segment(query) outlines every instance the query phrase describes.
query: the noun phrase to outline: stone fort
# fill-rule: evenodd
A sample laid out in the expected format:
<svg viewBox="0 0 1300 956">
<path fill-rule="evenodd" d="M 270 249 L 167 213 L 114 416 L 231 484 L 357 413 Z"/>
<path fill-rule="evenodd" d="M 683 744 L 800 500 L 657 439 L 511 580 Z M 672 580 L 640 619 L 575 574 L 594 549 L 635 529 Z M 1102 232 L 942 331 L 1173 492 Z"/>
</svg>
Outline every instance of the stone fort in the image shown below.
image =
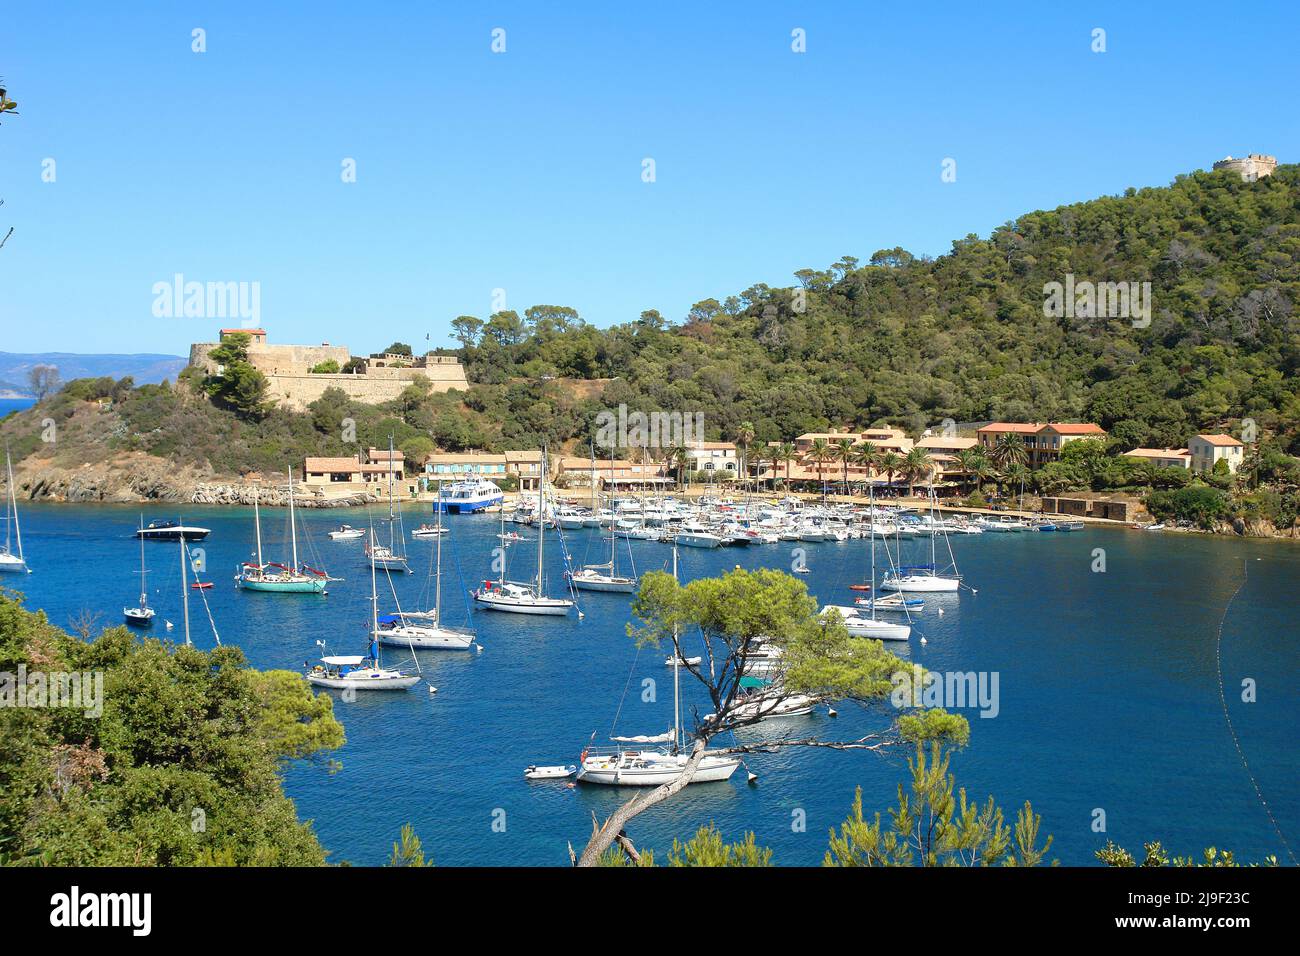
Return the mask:
<svg viewBox="0 0 1300 956">
<path fill-rule="evenodd" d="M 191 344 L 189 365 L 217 375 L 220 366 L 210 356 L 211 351 L 235 333 L 249 335 L 248 357 L 250 363 L 268 378 L 267 398 L 288 409 L 302 411 L 331 387 L 339 388 L 356 401 L 377 404 L 396 399 L 406 387 L 421 378 L 427 379 L 435 392 L 469 389 L 464 370 L 456 357 L 430 354 L 412 356 L 379 352 L 360 359 L 352 372 L 311 373 L 312 368 L 333 360 L 341 370 L 354 359 L 347 348 L 323 343 L 318 346 L 267 343 L 267 332 L 262 329 L 221 329 L 218 342 Z"/>
<path fill-rule="evenodd" d="M 1239 159 L 1229 156 L 1213 164 L 1214 171 L 1227 170 L 1238 172 L 1243 181 L 1250 182 L 1272 175 L 1278 164 L 1274 156 L 1262 154 L 1250 154 Z"/>
</svg>

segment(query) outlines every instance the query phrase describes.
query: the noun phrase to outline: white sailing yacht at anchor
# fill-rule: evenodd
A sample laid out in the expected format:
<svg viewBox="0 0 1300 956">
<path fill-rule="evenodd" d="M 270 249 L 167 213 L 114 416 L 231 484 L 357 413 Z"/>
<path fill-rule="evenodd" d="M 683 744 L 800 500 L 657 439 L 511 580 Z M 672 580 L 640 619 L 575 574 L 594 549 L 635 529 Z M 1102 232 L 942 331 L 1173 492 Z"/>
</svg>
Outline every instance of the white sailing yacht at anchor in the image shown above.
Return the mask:
<svg viewBox="0 0 1300 956">
<path fill-rule="evenodd" d="M 373 634 L 380 644 L 387 646 L 407 646 L 412 648 L 444 650 L 467 650 L 476 645 L 476 632 L 467 628 L 445 626 L 442 622 L 441 582 L 442 526 L 442 510 L 437 510 L 436 554 L 434 577 L 434 608 L 429 612 L 404 613 L 399 604 L 396 614 L 378 616 Z M 396 592 L 394 588 L 393 593 L 396 602 Z"/>
<path fill-rule="evenodd" d="M 30 573 L 24 558 L 12 468 L 9 452 L 6 446 L 7 495 L 6 500 L 6 532 L 4 545 L 0 547 L 0 572 L 21 572 Z M 16 554 L 13 549 L 16 540 Z"/>
<path fill-rule="evenodd" d="M 482 587 L 471 592 L 476 603 L 487 609 L 505 612 L 534 615 L 565 616 L 574 605 L 574 601 L 564 598 L 547 597 L 545 593 L 544 559 L 545 519 L 545 491 L 547 475 L 547 456 L 543 448 L 538 489 L 537 508 L 538 520 L 537 567 L 535 581 L 527 583 L 507 581 L 506 576 L 506 561 L 503 554 L 500 561 L 500 576 L 497 582 L 485 581 Z M 502 516 L 502 540 L 504 543 L 504 510 Z"/>
<path fill-rule="evenodd" d="M 851 636 L 885 640 L 908 640 L 911 632 L 910 626 L 877 619 L 877 613 L 875 592 L 876 584 L 875 531 L 873 523 L 869 528 L 870 542 L 870 599 L 864 610 L 862 605 L 849 606 L 829 605 L 821 610 L 822 618 L 835 614 L 842 618 L 846 628 Z M 872 487 L 871 505 L 874 510 L 874 486 Z"/>
<path fill-rule="evenodd" d="M 680 655 L 675 649 L 673 654 L 674 702 L 673 725 L 666 733 L 650 736 L 614 736 L 609 738 L 620 746 L 610 750 L 588 747 L 581 755 L 577 777 L 579 782 L 611 786 L 658 786 L 673 782 L 681 776 L 690 759 L 690 753 L 683 751 L 681 730 Z M 728 780 L 740 764 L 741 756 L 720 752 L 705 751 L 689 783 L 719 782 Z M 673 546 L 673 575 L 677 576 L 677 547 Z M 638 745 L 630 748 L 623 744 Z"/>
<path fill-rule="evenodd" d="M 961 585 L 961 576 L 957 571 L 950 541 L 946 532 L 936 530 L 931 536 L 931 563 L 924 565 L 904 566 L 891 571 L 881 582 L 880 589 L 900 592 L 957 592 Z M 936 564 L 936 549 L 935 538 L 942 535 L 948 550 L 949 566 L 940 574 Z M 936 510 L 934 488 L 930 486 L 931 511 L 933 516 Z"/>
<path fill-rule="evenodd" d="M 639 583 L 635 575 L 631 576 L 619 575 L 617 565 L 617 544 L 618 538 L 615 525 L 611 525 L 609 531 L 610 553 L 608 562 L 597 565 L 587 565 L 577 571 L 566 573 L 573 587 L 584 590 L 604 592 L 631 593 L 636 591 Z M 612 480 L 610 507 L 612 512 L 613 508 Z M 594 491 L 594 446 L 593 448 L 593 487 Z M 611 458 L 611 481 L 613 476 L 613 462 Z"/>
<path fill-rule="evenodd" d="M 127 624 L 140 627 L 148 627 L 152 626 L 156 611 L 148 605 L 147 584 L 147 570 L 145 565 L 144 546 L 144 537 L 138 535 L 140 546 L 140 593 L 138 605 L 134 607 L 124 607 L 123 612 L 124 618 Z M 140 519 L 140 527 L 143 528 L 143 515 Z"/>
</svg>

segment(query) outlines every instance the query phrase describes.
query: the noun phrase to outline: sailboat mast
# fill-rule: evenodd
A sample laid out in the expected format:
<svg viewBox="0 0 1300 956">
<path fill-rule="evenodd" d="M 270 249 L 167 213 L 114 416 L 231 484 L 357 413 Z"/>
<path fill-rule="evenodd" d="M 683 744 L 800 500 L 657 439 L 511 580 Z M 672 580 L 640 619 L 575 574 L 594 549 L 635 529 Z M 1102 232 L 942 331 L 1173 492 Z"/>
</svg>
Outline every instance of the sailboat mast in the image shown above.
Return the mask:
<svg viewBox="0 0 1300 956">
<path fill-rule="evenodd" d="M 673 634 L 674 640 L 673 665 L 674 687 L 673 742 L 674 752 L 680 751 L 680 691 L 679 668 L 681 657 L 681 652 L 678 640 L 678 627 L 674 620 Z M 673 549 L 673 573 L 674 581 L 677 582 L 677 561 L 678 557 L 677 546 L 674 540 Z"/>
<path fill-rule="evenodd" d="M 255 484 L 254 489 L 255 531 L 256 543 L 257 561 L 259 572 L 264 566 L 262 550 L 262 542 L 260 528 L 260 510 L 259 506 L 260 492 L 260 484 Z"/>
<path fill-rule="evenodd" d="M 376 545 L 373 526 L 370 529 L 370 538 L 372 590 L 371 602 L 372 606 L 372 625 L 370 637 L 370 643 L 375 644 L 375 665 L 379 666 L 379 653 L 377 637 L 378 630 L 377 611 L 378 606 L 376 561 L 374 551 Z"/>
<path fill-rule="evenodd" d="M 191 645 L 189 609 L 186 567 L 186 545 L 183 533 L 179 538 L 179 548 L 181 584 L 183 603 L 183 615 L 185 643 Z"/>
<path fill-rule="evenodd" d="M 294 510 L 294 497 L 293 490 L 292 469 L 287 470 L 288 480 L 289 512 L 291 536 L 292 560 L 292 565 L 291 569 L 293 573 L 297 573 L 299 569 L 299 565 L 296 538 L 296 526 Z"/>
<path fill-rule="evenodd" d="M 543 566 L 545 519 L 545 487 L 547 472 L 546 450 L 543 446 L 541 460 L 541 465 L 538 489 L 538 505 L 537 510 L 538 534 L 536 592 L 539 599 L 543 596 Z"/>
<path fill-rule="evenodd" d="M 610 572 L 611 577 L 616 573 L 615 565 L 616 557 L 616 524 L 614 514 L 614 463 L 613 452 L 611 449 L 610 466 L 610 509 L 611 513 L 610 528 L 610 545 L 611 549 Z"/>
<path fill-rule="evenodd" d="M 13 527 L 20 561 L 24 560 L 18 510 L 16 503 L 16 491 L 14 483 L 11 460 L 8 448 L 6 448 L 7 481 L 9 492 L 10 504 L 12 512 Z M 7 545 L 8 543 L 8 524 L 7 526 Z"/>
<path fill-rule="evenodd" d="M 876 592 L 875 586 L 876 576 L 876 567 L 874 533 L 875 522 L 874 511 L 874 485 L 870 485 L 869 493 L 870 499 L 868 521 L 869 526 L 871 570 L 869 595 L 871 603 L 871 618 L 874 622 L 876 618 L 876 611 L 874 603 Z"/>
<path fill-rule="evenodd" d="M 436 625 L 441 626 L 440 608 L 441 604 L 441 550 L 442 532 L 441 509 L 437 509 L 436 558 L 435 596 L 434 619 Z M 438 494 L 440 501 L 442 496 L 441 479 L 438 488 Z"/>
<path fill-rule="evenodd" d="M 141 591 L 140 600 L 140 607 L 142 610 L 147 607 L 147 575 L 145 566 L 144 547 L 144 536 L 141 532 L 138 536 L 140 540 Z M 143 517 L 141 514 L 139 525 L 142 533 L 143 529 Z"/>
</svg>

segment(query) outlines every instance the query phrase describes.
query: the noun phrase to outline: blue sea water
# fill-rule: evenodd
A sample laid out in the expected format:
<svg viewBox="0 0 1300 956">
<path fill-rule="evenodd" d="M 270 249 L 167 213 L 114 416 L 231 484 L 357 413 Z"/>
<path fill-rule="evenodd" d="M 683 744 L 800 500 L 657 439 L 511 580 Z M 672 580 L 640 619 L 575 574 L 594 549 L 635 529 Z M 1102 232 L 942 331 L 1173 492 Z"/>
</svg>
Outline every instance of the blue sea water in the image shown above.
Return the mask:
<svg viewBox="0 0 1300 956">
<path fill-rule="evenodd" d="M 988 720 L 971 708 L 972 743 L 952 760 L 958 783 L 979 800 L 991 794 L 1010 815 L 1028 799 L 1054 839 L 1051 855 L 1066 864 L 1089 864 L 1108 837 L 1136 852 L 1150 839 L 1185 854 L 1214 844 L 1251 861 L 1300 845 L 1300 764 L 1294 739 L 1300 716 L 1296 613 L 1300 547 L 1287 543 L 1092 528 L 1079 533 L 955 536 L 951 543 L 971 592 L 930 598 L 918 618 L 907 653 L 930 670 L 998 672 L 1000 713 Z M 580 848 L 596 816 L 607 814 L 627 792 L 521 779 L 528 763 L 573 763 L 589 738 L 663 732 L 671 722 L 672 683 L 664 652 L 637 651 L 626 634 L 629 596 L 582 594 L 585 619 L 532 618 L 489 612 L 473 614 L 483 653 L 420 652 L 421 667 L 438 690 L 334 700 L 348 737 L 335 772 L 323 761 L 293 764 L 286 770 L 286 789 L 337 861 L 382 864 L 403 823 L 412 823 L 438 865 L 564 865 L 568 841 Z M 753 829 L 781 864 L 816 865 L 860 785 L 868 813 L 889 808 L 907 774 L 905 755 L 795 748 L 747 759 L 758 780 L 694 786 L 632 822 L 633 839 L 661 851 L 711 820 L 731 839 Z M 252 550 L 251 510 L 146 507 L 143 518 L 178 517 L 213 529 L 203 547 L 213 588 L 205 593 L 224 642 L 240 645 L 255 666 L 300 669 L 323 639 L 334 653 L 359 653 L 364 649 L 370 591 L 361 541 L 331 542 L 325 532 L 342 522 L 365 525 L 362 511 L 299 512 L 305 559 L 343 577 L 326 596 L 244 593 L 233 586 L 234 569 Z M 136 506 L 27 505 L 23 537 L 33 574 L 0 579 L 61 627 L 87 612 L 112 625 L 137 595 Z M 467 618 L 464 590 L 488 576 L 498 522 L 487 515 L 452 517 L 444 544 L 447 620 Z M 811 573 L 801 578 L 823 603 L 850 603 L 849 585 L 865 577 L 867 542 L 804 544 Z M 846 740 L 884 729 L 894 712 L 887 703 L 864 709 L 850 705 L 763 727 Z M 176 544 L 147 545 L 150 597 L 160 611 L 154 634 L 180 639 L 179 559 Z M 735 566 L 789 568 L 792 544 L 680 551 L 683 579 L 716 574 Z M 407 540 L 416 573 L 396 581 L 404 606 L 423 603 L 433 543 Z M 283 511 L 263 512 L 268 561 L 288 555 Z M 667 567 L 671 551 L 656 542 L 630 542 L 638 571 Z M 575 561 L 601 561 L 601 539 L 587 530 L 564 534 Z M 199 592 L 190 592 L 195 644 L 212 644 Z M 562 557 L 552 534 L 546 562 L 553 592 L 559 589 Z M 513 550 L 513 577 L 530 573 L 532 544 Z M 1247 679 L 1257 687 L 1256 703 L 1241 700 Z M 389 649 L 385 662 L 399 664 L 410 652 Z M 1106 572 L 1093 572 L 1098 548 L 1105 551 Z M 704 705 L 684 675 L 691 703 Z"/>
<path fill-rule="evenodd" d="M 0 419 L 14 412 L 21 411 L 31 407 L 36 401 L 32 398 L 0 398 Z"/>
</svg>

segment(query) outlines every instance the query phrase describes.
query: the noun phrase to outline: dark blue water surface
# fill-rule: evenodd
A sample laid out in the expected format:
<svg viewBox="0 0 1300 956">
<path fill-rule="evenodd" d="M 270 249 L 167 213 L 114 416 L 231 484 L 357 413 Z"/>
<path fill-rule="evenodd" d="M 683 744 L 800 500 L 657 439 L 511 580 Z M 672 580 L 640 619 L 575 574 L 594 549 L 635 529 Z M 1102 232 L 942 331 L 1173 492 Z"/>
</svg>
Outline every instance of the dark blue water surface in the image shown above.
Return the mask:
<svg viewBox="0 0 1300 956">
<path fill-rule="evenodd" d="M 1137 853 L 1147 839 L 1186 854 L 1214 844 L 1251 861 L 1271 853 L 1290 860 L 1242 761 L 1248 764 L 1285 840 L 1300 845 L 1300 794 L 1295 736 L 1300 717 L 1296 614 L 1300 550 L 1295 544 L 1091 528 L 1079 533 L 954 536 L 952 543 L 966 581 L 979 592 L 933 597 L 919 616 L 907 653 L 933 671 L 998 671 L 1001 713 L 989 720 L 968 709 L 973 738 L 951 767 L 973 797 L 994 796 L 1009 813 L 1030 799 L 1063 864 L 1088 864 L 1108 836 Z M 660 733 L 671 725 L 672 683 L 664 652 L 637 651 L 625 634 L 630 596 L 587 594 L 584 620 L 474 614 L 483 653 L 421 652 L 420 663 L 439 693 L 375 694 L 335 705 L 348 737 L 335 773 L 320 761 L 289 766 L 285 786 L 336 860 L 381 864 L 403 823 L 412 823 L 438 864 L 565 864 L 568 840 L 580 847 L 590 833 L 592 814 L 606 815 L 626 791 L 522 780 L 529 763 L 573 763 L 593 732 L 602 743 L 617 716 L 619 734 Z M 799 748 L 748 758 L 760 781 L 694 786 L 633 822 L 633 838 L 660 851 L 711 819 L 732 839 L 752 829 L 783 864 L 817 864 L 859 785 L 868 811 L 890 807 L 907 772 L 903 756 Z M 182 517 L 214 530 L 205 543 L 209 601 L 223 641 L 240 645 L 256 667 L 300 669 L 323 638 L 335 654 L 363 651 L 370 591 L 361 541 L 331 542 L 324 533 L 342 521 L 364 525 L 362 511 L 300 512 L 304 559 L 342 577 L 325 596 L 238 592 L 232 570 L 252 549 L 251 510 L 193 507 Z M 137 593 L 136 507 L 31 505 L 23 509 L 30 576 L 4 578 L 61 627 L 87 610 L 113 625 Z M 498 520 L 485 515 L 452 517 L 444 548 L 448 622 L 465 620 L 464 589 L 488 576 Z M 865 577 L 867 542 L 803 544 L 812 573 L 801 578 L 822 602 L 850 603 L 848 585 Z M 783 722 L 791 732 L 848 740 L 885 727 L 894 711 L 884 703 L 866 711 L 850 705 Z M 709 551 L 681 549 L 682 579 L 716 574 L 734 566 L 789 568 L 792 544 Z M 179 561 L 176 544 L 149 544 L 150 598 L 180 639 Z M 416 572 L 397 583 L 405 605 L 422 603 L 433 543 L 407 541 Z M 268 561 L 288 555 L 283 511 L 264 511 Z M 639 571 L 668 566 L 670 550 L 657 542 L 631 542 Z M 600 538 L 588 530 L 565 533 L 575 560 L 600 561 Z M 195 644 L 213 643 L 201 601 L 191 591 Z M 512 576 L 527 575 L 534 559 L 531 543 L 512 550 Z M 552 534 L 547 573 L 557 591 L 563 558 Z M 1221 659 L 1227 705 L 1241 749 L 1235 744 L 1220 700 L 1219 633 L 1222 620 Z M 1258 702 L 1241 702 L 1243 679 L 1256 682 Z M 144 518 L 181 517 L 175 509 L 150 507 Z M 1105 550 L 1106 573 L 1092 572 L 1097 547 Z M 1106 834 L 1092 831 L 1096 810 L 1105 812 Z M 410 654 L 392 649 L 385 660 L 396 665 Z"/>
</svg>

